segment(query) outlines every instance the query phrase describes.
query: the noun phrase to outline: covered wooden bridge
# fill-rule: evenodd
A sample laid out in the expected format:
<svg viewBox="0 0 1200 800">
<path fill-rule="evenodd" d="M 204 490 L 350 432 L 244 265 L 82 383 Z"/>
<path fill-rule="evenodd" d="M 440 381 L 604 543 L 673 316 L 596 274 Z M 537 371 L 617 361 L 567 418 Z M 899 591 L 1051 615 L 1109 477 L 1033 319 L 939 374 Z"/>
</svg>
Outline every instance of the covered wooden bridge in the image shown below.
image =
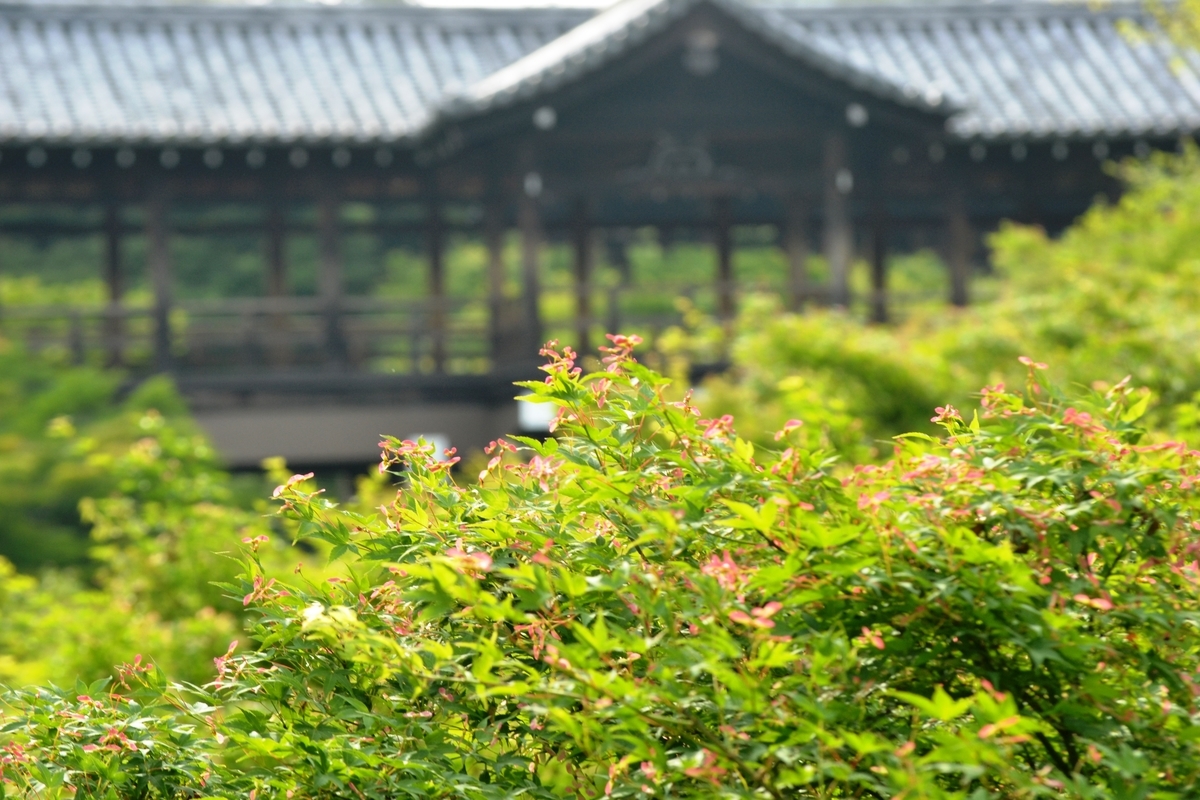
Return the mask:
<svg viewBox="0 0 1200 800">
<path fill-rule="evenodd" d="M 473 441 L 513 424 L 507 400 L 548 330 L 541 288 L 546 241 L 568 242 L 574 257 L 570 343 L 593 347 L 605 329 L 635 323 L 621 304 L 638 286 L 598 293 L 594 275 L 601 247 L 619 262 L 623 232 L 647 227 L 711 244 L 710 310 L 726 319 L 736 314 L 739 284 L 733 249 L 741 226 L 768 229 L 785 256 L 780 283 L 791 305 L 852 303 L 850 270 L 857 257 L 871 264 L 865 308 L 874 321 L 889 318 L 888 253 L 932 245 L 948 266 L 946 301 L 965 305 L 982 233 L 1007 217 L 1058 229 L 1115 186 L 1102 167 L 1106 160 L 1171 146 L 1200 126 L 1200 60 L 1153 35 L 1131 39 L 1121 27 L 1130 20 L 1153 28 L 1133 4 L 1001 2 L 778 5 L 740 0 L 624 0 L 601 10 L 389 7 L 0 5 L 0 233 L 5 237 L 101 236 L 107 303 L 90 307 L 0 308 L 0 325 L 42 341 L 56 336 L 76 357 L 175 374 L 201 413 L 244 413 L 243 437 L 291 402 L 392 406 L 400 399 L 442 410 L 457 403 L 498 409 L 459 439 Z M 260 236 L 262 296 L 182 302 L 176 298 L 172 238 Z M 423 245 L 426 276 L 409 295 L 387 299 L 345 291 L 342 243 L 360 234 L 406 237 Z M 453 238 L 486 244 L 487 264 L 474 304 L 447 291 L 447 243 Z M 289 293 L 288 239 L 315 236 L 319 256 L 315 293 Z M 143 241 L 149 302 L 127 302 L 128 240 Z M 820 282 L 806 272 L 810 254 L 824 254 L 827 271 Z"/>
</svg>

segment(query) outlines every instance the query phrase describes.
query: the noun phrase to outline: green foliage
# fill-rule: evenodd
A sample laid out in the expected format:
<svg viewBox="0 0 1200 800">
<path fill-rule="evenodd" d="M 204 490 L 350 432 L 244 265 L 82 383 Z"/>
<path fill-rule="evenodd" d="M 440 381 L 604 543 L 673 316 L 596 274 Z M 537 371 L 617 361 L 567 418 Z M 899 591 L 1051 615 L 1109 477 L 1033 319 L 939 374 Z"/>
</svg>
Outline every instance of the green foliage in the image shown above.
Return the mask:
<svg viewBox="0 0 1200 800">
<path fill-rule="evenodd" d="M 202 687 L 169 686 L 161 672 L 130 663 L 115 684 L 12 693 L 0 764 L 8 793 L 43 797 L 693 797 L 1162 798 L 1195 796 L 1200 787 L 1197 724 L 1197 475 L 1200 453 L 1175 444 L 1147 444 L 1136 425 L 1147 404 L 1126 386 L 1064 397 L 1041 386 L 1036 364 L 1027 364 L 1024 395 L 990 388 L 969 423 L 950 406 L 937 409 L 943 435 L 900 438 L 890 461 L 836 479 L 825 456 L 797 445 L 794 425 L 780 432 L 782 453 L 753 446 L 722 419 L 701 419 L 688 399 L 671 400 L 666 380 L 630 359 L 631 340 L 618 337 L 600 373 L 580 375 L 572 354 L 549 351 L 548 379 L 527 388 L 560 409 L 556 439 L 522 441 L 527 459 L 514 463 L 501 442 L 479 477 L 460 484 L 426 444 L 387 440 L 384 461 L 406 484 L 370 515 L 337 508 L 297 475 L 275 490 L 297 536 L 320 539 L 347 563 L 345 578 L 283 578 L 252 547 L 241 584 L 228 587 L 257 613 L 254 651 L 219 657 L 217 679 Z"/>
<path fill-rule="evenodd" d="M 166 617 L 153 608 L 155 597 L 126 595 L 119 584 L 102 583 L 99 589 L 83 585 L 69 575 L 54 572 L 39 579 L 13 573 L 6 561 L 0 564 L 0 683 L 15 686 L 42 685 L 103 678 L 113 673 L 113 665 L 144 655 L 181 679 L 204 680 L 212 675 L 211 661 L 240 631 L 240 618 L 208 606 Z"/>
<path fill-rule="evenodd" d="M 56 566 L 86 564 L 89 532 L 78 511 L 84 498 L 104 496 L 119 488 L 111 462 L 146 434 L 144 413 L 151 408 L 170 416 L 173 430 L 188 430 L 185 405 L 168 379 L 159 378 L 146 381 L 120 403 L 116 397 L 121 375 L 86 367 L 66 366 L 52 358 L 31 355 L 0 339 L 0 486 L 0 555 L 25 572 Z M 210 451 L 202 458 L 208 470 L 216 469 Z"/>
<path fill-rule="evenodd" d="M 1190 144 L 1181 156 L 1158 155 L 1149 162 L 1124 164 L 1121 172 L 1132 188 L 1117 204 L 1096 206 L 1054 243 L 1034 229 L 1009 226 L 993 239 L 997 265 L 1010 279 L 1005 302 L 988 311 L 975 337 L 964 337 L 959 348 L 947 354 L 963 353 L 976 343 L 1006 343 L 995 350 L 1035 346 L 1038 358 L 1052 361 L 1069 381 L 1099 378 L 1115 381 L 1128 374 L 1168 402 L 1183 401 L 1200 388 L 1200 259 L 1196 256 L 1200 233 L 1200 151 Z"/>
<path fill-rule="evenodd" d="M 141 655 L 158 663 L 175 678 L 200 681 L 213 675 L 212 660 L 242 628 L 242 608 L 212 584 L 233 579 L 241 569 L 236 556 L 242 540 L 272 536 L 263 501 L 245 503 L 241 486 L 219 467 L 213 450 L 191 425 L 180 397 L 166 377 L 145 381 L 120 404 L 115 399 L 119 376 L 60 363 L 7 347 L 0 349 L 0 497 L 0 682 L 16 685 L 96 679 L 112 674 L 112 665 Z M 263 551 L 278 564 L 294 559 L 278 536 Z"/>
<path fill-rule="evenodd" d="M 1160 30 L 1166 34 L 1172 42 L 1186 50 L 1195 49 L 1200 42 L 1200 3 L 1195 0 L 1175 0 L 1169 3 L 1162 0 L 1147 0 L 1146 6 L 1153 16 Z M 1127 34 L 1137 38 L 1144 38 L 1154 34 L 1143 27 L 1128 26 Z"/>
<path fill-rule="evenodd" d="M 241 627 L 241 608 L 212 585 L 213 581 L 230 580 L 241 570 L 235 556 L 242 539 L 268 536 L 271 527 L 261 515 L 234 504 L 229 478 L 214 464 L 214 454 L 202 437 L 169 423 L 158 411 L 126 412 L 119 425 L 137 430 L 141 437 L 120 451 L 61 429 L 70 423 L 59 420 L 60 445 L 83 474 L 106 476 L 107 494 L 82 499 L 82 522 L 91 528 L 87 581 L 72 571 L 43 571 L 37 578 L 15 574 L 8 562 L 0 559 L 0 681 L 17 685 L 55 681 L 94 680 L 111 674 L 112 666 L 142 653 L 181 679 L 202 680 L 212 675 L 211 658 L 223 651 Z M 167 391 L 150 385 L 138 400 Z"/>
<path fill-rule="evenodd" d="M 1023 380 L 1017 358 L 1025 354 L 1050 364 L 1057 383 L 1110 386 L 1128 376 L 1153 393 L 1152 427 L 1170 427 L 1173 410 L 1200 392 L 1200 165 L 1200 150 L 1189 145 L 1181 155 L 1158 154 L 1146 162 L 1128 162 L 1118 169 L 1131 188 L 1118 203 L 1096 205 L 1058 239 L 1051 239 L 1040 229 L 1008 223 L 990 239 L 996 268 L 1002 276 L 997 299 L 964 310 L 920 309 L 896 326 L 865 327 L 839 311 L 812 311 L 802 315 L 781 314 L 776 299 L 752 299 L 740 320 L 732 375 L 710 381 L 701 405 L 707 413 L 730 413 L 745 423 L 747 436 L 762 444 L 787 418 L 822 419 L 818 407 L 849 416 L 851 422 L 820 423 L 831 432 L 819 441 L 855 461 L 870 459 L 880 440 L 907 430 L 927 430 L 928 407 L 946 402 L 965 404 L 980 385 Z M 711 344 L 701 329 L 694 341 L 671 342 L 676 351 L 711 354 Z"/>
<path fill-rule="evenodd" d="M 361 482 L 357 502 L 341 507 L 273 463 L 281 516 L 240 500 L 168 381 L 151 381 L 118 405 L 115 376 L 1 349 L 0 364 L 0 546 L 24 569 L 72 560 L 85 569 L 25 575 L 0 559 L 0 683 L 36 687 L 8 693 L 0 736 L 0 797 L 634 797 L 1177 798 L 1200 796 L 1197 476 L 1200 453 L 1165 436 L 1200 444 L 1200 152 L 1122 166 L 1132 190 L 1115 206 L 1099 205 L 1057 241 L 1030 227 L 1007 226 L 991 240 L 1003 286 L 997 301 L 956 313 L 915 313 L 900 326 L 865 328 L 838 312 L 781 315 L 777 300 L 749 299 L 735 346 L 696 310 L 711 305 L 708 256 L 685 242 L 664 249 L 640 233 L 629 250 L 632 275 L 669 271 L 677 285 L 701 287 L 681 304 L 691 330 L 663 340 L 666 367 L 681 373 L 680 354 L 735 360 L 735 372 L 707 381 L 692 399 L 631 358 L 632 339 L 617 338 L 600 373 L 580 375 L 571 353 L 555 353 L 531 400 L 561 407 L 555 439 L 498 445 L 464 482 L 424 444 L 388 440 L 381 476 Z M 737 266 L 747 285 L 778 292 L 785 269 L 764 231 L 749 230 Z M 569 252 L 548 251 L 544 309 L 554 328 L 572 311 Z M 425 268 L 395 248 L 384 276 L 357 272 L 354 284 L 404 296 Z M 93 296 L 97 290 L 4 279 L 0 295 L 8 305 Z M 455 297 L 477 301 L 487 254 L 469 244 L 453 248 Z M 918 292 L 933 285 L 936 265 L 928 254 L 905 260 L 893 285 Z M 666 293 L 629 295 L 630 314 L 665 312 Z M 315 549 L 333 557 L 331 566 L 292 566 Z M 956 412 L 986 382 L 977 414 Z M 628 277 L 605 269 L 599 283 L 613 289 Z"/>
<path fill-rule="evenodd" d="M 897 346 L 896 332 L 885 328 L 867 328 L 843 314 L 781 315 L 774 300 L 760 297 L 752 300 L 744 316 L 748 332 L 737 340 L 733 353 L 736 372 L 732 377 L 719 377 L 705 385 L 708 396 L 701 404 L 707 413 L 731 413 L 741 421 L 747 436 L 764 445 L 787 418 L 803 418 L 820 437 L 806 442 L 810 446 L 831 447 L 853 462 L 869 459 L 879 441 L 901 432 L 927 428 L 929 409 L 945 398 L 940 388 L 950 382 L 948 366 L 937 358 Z"/>
<path fill-rule="evenodd" d="M 113 401 L 119 378 L 88 368 L 64 368 L 47 359 L 31 357 L 0 339 L 0 485 L 0 557 L 6 557 L 26 570 L 53 563 L 80 563 L 86 552 L 86 532 L 79 521 L 78 504 L 83 497 L 106 492 L 113 485 L 109 475 L 86 465 L 70 443 L 80 426 L 86 431 L 87 444 L 96 449 L 127 445 L 137 435 L 112 422 L 121 409 Z"/>
<path fill-rule="evenodd" d="M 0 275 L 0 306 L 7 308 L 29 306 L 70 305 L 87 307 L 102 305 L 105 297 L 105 288 L 98 278 L 90 276 L 77 280 L 61 283 L 45 283 L 37 275 L 16 276 Z"/>
</svg>

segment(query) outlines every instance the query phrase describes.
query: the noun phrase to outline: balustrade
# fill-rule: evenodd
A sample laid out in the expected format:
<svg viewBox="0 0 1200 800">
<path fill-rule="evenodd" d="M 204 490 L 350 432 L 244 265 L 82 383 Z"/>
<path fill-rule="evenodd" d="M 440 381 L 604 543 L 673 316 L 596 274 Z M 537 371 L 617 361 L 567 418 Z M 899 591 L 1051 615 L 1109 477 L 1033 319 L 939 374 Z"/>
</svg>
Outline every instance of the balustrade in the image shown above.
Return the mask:
<svg viewBox="0 0 1200 800">
<path fill-rule="evenodd" d="M 331 324 L 329 303 L 318 297 L 265 297 L 176 302 L 168 316 L 171 365 L 176 372 L 329 367 L 395 372 L 433 372 L 440 358 L 450 371 L 462 373 L 485 372 L 493 366 L 485 314 L 469 314 L 468 301 L 411 301 L 345 296 L 340 299 Z M 158 308 L 112 304 L 92 307 L 42 306 L 8 307 L 0 310 L 0 335 L 20 341 L 32 351 L 60 350 L 79 363 L 111 363 L 114 358 L 134 371 L 149 371 L 157 366 L 156 344 L 160 341 Z M 441 332 L 432 322 L 440 314 L 446 322 Z M 330 335 L 336 335 L 340 341 L 331 344 Z"/>
<path fill-rule="evenodd" d="M 488 299 L 439 297 L 410 300 L 345 295 L 332 311 L 326 298 L 277 296 L 176 301 L 167 314 L 171 372 L 187 374 L 323 369 L 406 374 L 484 374 L 531 361 L 524 299 L 505 297 Z M 11 306 L 0 308 L 0 337 L 18 341 L 33 352 L 56 351 L 73 362 L 100 365 L 121 364 L 137 375 L 158 370 L 161 363 L 161 308 L 111 303 L 92 306 Z M 585 299 L 579 286 L 572 291 L 593 312 L 586 330 L 576 316 L 543 320 L 544 335 L 577 346 L 586 334 L 593 348 L 610 330 L 640 334 L 652 350 L 662 332 L 685 323 L 679 300 L 711 313 L 722 300 L 712 285 L 641 282 L 632 286 L 588 286 Z M 893 310 L 933 299 L 935 293 L 888 292 L 887 304 Z M 827 305 L 830 299 L 827 287 L 807 286 L 805 300 L 813 305 Z M 852 299 L 852 305 L 876 306 L 877 290 Z"/>
</svg>

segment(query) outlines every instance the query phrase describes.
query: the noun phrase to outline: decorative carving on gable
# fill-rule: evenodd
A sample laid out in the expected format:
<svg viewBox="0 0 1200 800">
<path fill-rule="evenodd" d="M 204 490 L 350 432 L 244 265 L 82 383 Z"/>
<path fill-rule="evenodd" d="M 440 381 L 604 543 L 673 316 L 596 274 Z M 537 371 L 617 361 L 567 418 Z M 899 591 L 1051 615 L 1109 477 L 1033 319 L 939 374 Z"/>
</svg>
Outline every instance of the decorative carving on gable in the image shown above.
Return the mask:
<svg viewBox="0 0 1200 800">
<path fill-rule="evenodd" d="M 618 175 L 619 182 L 644 188 L 656 195 L 667 193 L 695 194 L 722 187 L 729 188 L 747 185 L 748 177 L 744 171 L 733 166 L 717 164 L 704 137 L 700 134 L 682 142 L 671 134 L 661 133 L 658 138 L 644 166 L 625 170 Z"/>
</svg>

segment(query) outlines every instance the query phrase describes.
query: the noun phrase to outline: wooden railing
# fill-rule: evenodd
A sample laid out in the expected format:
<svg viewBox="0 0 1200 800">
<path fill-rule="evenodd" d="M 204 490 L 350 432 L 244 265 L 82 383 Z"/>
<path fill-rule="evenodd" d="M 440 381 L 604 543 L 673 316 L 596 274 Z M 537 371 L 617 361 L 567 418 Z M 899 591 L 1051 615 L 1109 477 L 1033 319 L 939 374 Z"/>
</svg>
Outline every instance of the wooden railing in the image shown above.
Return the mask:
<svg viewBox="0 0 1200 800">
<path fill-rule="evenodd" d="M 410 374 L 481 374 L 536 359 L 539 343 L 553 335 L 573 345 L 579 328 L 575 320 L 545 320 L 531 327 L 527 307 L 519 297 L 495 301 L 456 298 L 412 300 L 343 295 L 334 305 L 321 297 L 269 297 L 179 301 L 165 311 L 150 305 L 67 306 L 0 306 L 0 336 L 20 341 L 31 351 L 52 351 L 73 362 L 125 367 L 136 373 L 169 370 L 182 373 L 205 373 L 325 369 Z M 633 299 L 646 294 L 644 290 L 596 290 L 602 312 L 591 321 L 591 347 L 601 344 L 604 332 L 630 325 L 649 337 L 680 321 L 669 294 L 648 306 Z"/>
<path fill-rule="evenodd" d="M 514 363 L 532 361 L 540 341 L 553 336 L 573 345 L 586 338 L 591 349 L 602 343 L 605 331 L 637 332 L 647 339 L 647 347 L 652 349 L 659 334 L 682 321 L 677 300 L 684 297 L 703 310 L 712 304 L 713 286 L 641 286 L 596 288 L 591 302 L 592 318 L 584 322 L 571 318 L 543 320 L 537 327 L 530 326 L 526 307 L 518 297 L 496 302 L 476 299 L 410 300 L 346 296 L 333 305 L 319 297 L 232 298 L 178 302 L 167 312 L 167 336 L 158 335 L 162 312 L 150 306 L 0 306 L 0 336 L 22 341 L 32 351 L 54 350 L 76 363 L 118 365 L 139 373 L 167 369 L 178 372 L 205 373 L 331 369 L 408 374 L 484 374 Z M 891 295 L 888 304 L 899 312 L 909 303 L 928 299 Z M 825 297 L 815 290 L 808 302 L 821 305 Z M 861 307 L 871 298 L 857 298 Z"/>
<path fill-rule="evenodd" d="M 446 301 L 440 309 L 430 302 L 413 302 L 371 298 L 345 297 L 334 307 L 318 298 L 236 298 L 178 303 L 169 310 L 165 354 L 157 336 L 160 313 L 153 307 L 110 306 L 104 307 L 29 306 L 0 308 L 0 332 L 35 351 L 58 350 L 77 363 L 102 363 L 146 371 L 166 366 L 179 371 L 213 371 L 309 368 L 331 366 L 356 370 L 408 372 L 487 372 L 496 354 L 496 339 L 519 335 L 519 331 L 493 329 L 486 308 L 472 309 L 468 303 Z M 438 315 L 442 324 L 431 324 Z"/>
</svg>

